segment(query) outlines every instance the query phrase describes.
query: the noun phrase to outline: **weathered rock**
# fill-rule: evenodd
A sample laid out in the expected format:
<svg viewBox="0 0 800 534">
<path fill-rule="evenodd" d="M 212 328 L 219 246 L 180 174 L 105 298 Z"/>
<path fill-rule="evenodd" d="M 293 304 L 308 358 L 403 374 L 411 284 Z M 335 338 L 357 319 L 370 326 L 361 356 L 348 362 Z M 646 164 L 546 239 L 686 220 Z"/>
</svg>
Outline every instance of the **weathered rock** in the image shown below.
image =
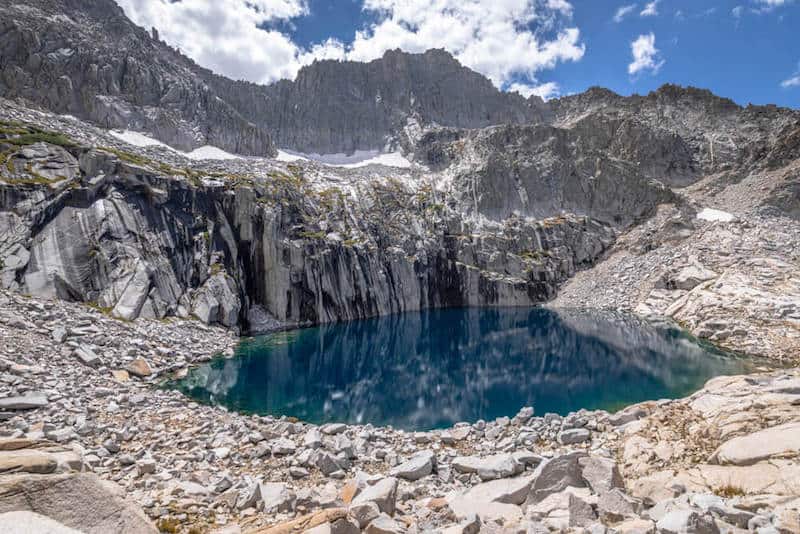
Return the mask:
<svg viewBox="0 0 800 534">
<path fill-rule="evenodd" d="M 624 488 L 624 483 L 616 462 L 611 459 L 597 456 L 590 456 L 579 459 L 579 463 L 582 468 L 582 477 L 593 492 L 597 494 L 601 494 L 615 488 Z"/>
<path fill-rule="evenodd" d="M 366 527 L 365 532 L 368 534 L 399 534 L 405 532 L 405 530 L 401 525 L 386 514 L 381 514 L 376 518 Z"/>
<path fill-rule="evenodd" d="M 765 429 L 748 435 L 734 438 L 721 445 L 711 456 L 710 462 L 725 465 L 751 465 L 763 460 L 775 457 L 788 457 L 800 455 L 800 422 L 794 422 Z"/>
<path fill-rule="evenodd" d="M 431 451 L 419 451 L 405 462 L 394 468 L 390 471 L 390 475 L 412 481 L 418 480 L 432 473 L 436 466 L 436 455 Z"/>
<path fill-rule="evenodd" d="M 80 346 L 74 350 L 74 354 L 77 359 L 86 366 L 94 368 L 101 366 L 103 364 L 102 360 L 90 347 L 86 346 Z"/>
<path fill-rule="evenodd" d="M 376 503 L 370 501 L 358 504 L 354 504 L 349 507 L 349 514 L 358 524 L 359 528 L 363 529 L 373 520 L 379 516 L 381 512 Z"/>
<path fill-rule="evenodd" d="M 495 455 L 482 457 L 473 456 L 465 457 L 458 457 L 453 460 L 451 464 L 456 471 L 463 473 L 476 473 L 483 480 L 491 480 L 513 476 L 522 472 L 523 467 L 511 454 L 499 454 Z"/>
<path fill-rule="evenodd" d="M 121 488 L 112 483 L 100 480 L 95 474 L 67 474 L 65 475 L 11 475 L 0 478 L 0 513 L 12 511 L 29 511 L 46 516 L 66 526 L 91 534 L 105 534 L 109 532 L 128 534 L 156 533 L 156 530 L 138 507 L 125 500 Z"/>
<path fill-rule="evenodd" d="M 143 378 L 150 376 L 153 372 L 148 362 L 143 358 L 135 358 L 126 368 L 126 370 L 130 375 L 138 377 Z"/>
<path fill-rule="evenodd" d="M 615 488 L 600 493 L 597 504 L 597 509 L 602 520 L 609 522 L 617 522 L 633 516 L 640 510 L 641 506 L 637 501 L 626 495 L 621 489 Z"/>
<path fill-rule="evenodd" d="M 21 472 L 28 473 L 45 474 L 54 472 L 58 465 L 57 459 L 53 455 L 37 450 L 21 449 L 23 450 L 8 451 L 0 452 L 0 474 Z"/>
<path fill-rule="evenodd" d="M 523 504 L 527 497 L 535 477 L 533 476 L 521 476 L 514 478 L 509 478 L 494 480 L 474 486 L 465 492 L 463 496 L 466 500 L 470 500 L 478 502 L 494 502 L 519 505 Z"/>
<path fill-rule="evenodd" d="M 536 477 L 526 500 L 526 506 L 534 505 L 542 501 L 549 495 L 561 492 L 568 487 L 581 488 L 586 486 L 582 474 L 582 470 L 579 460 L 588 456 L 584 452 L 572 452 L 544 462 L 535 470 Z"/>
<path fill-rule="evenodd" d="M 259 484 L 259 497 L 261 502 L 261 506 L 266 513 L 270 513 L 292 511 L 294 508 L 296 497 L 288 488 L 285 484 L 269 482 Z"/>
<path fill-rule="evenodd" d="M 563 531 L 571 527 L 586 527 L 593 523 L 597 518 L 591 505 L 585 501 L 583 496 L 577 495 L 575 491 L 569 489 L 561 492 L 550 494 L 540 502 L 526 508 L 526 515 L 540 521 L 552 529 Z M 584 489 L 585 494 L 589 492 Z"/>
<path fill-rule="evenodd" d="M 719 534 L 719 529 L 711 515 L 701 514 L 695 511 L 688 509 L 671 511 L 658 521 L 656 525 L 657 529 L 665 534 Z"/>
<path fill-rule="evenodd" d="M 29 511 L 13 511 L 0 514 L 0 532 L 7 534 L 80 534 L 79 530 L 67 527 L 56 521 L 45 516 Z"/>
<path fill-rule="evenodd" d="M 43 393 L 34 392 L 19 396 L 0 398 L 0 410 L 24 410 L 35 409 L 45 407 L 48 405 L 48 401 L 47 396 Z"/>
<path fill-rule="evenodd" d="M 587 429 L 583 428 L 575 428 L 566 430 L 559 433 L 557 439 L 563 445 L 567 445 L 585 442 L 589 440 L 591 436 L 591 432 Z"/>
<path fill-rule="evenodd" d="M 395 510 L 396 495 L 398 483 L 397 479 L 392 477 L 388 477 L 380 480 L 372 485 L 367 485 L 352 501 L 352 506 L 372 502 L 376 504 L 381 512 L 389 515 L 393 515 Z"/>
</svg>

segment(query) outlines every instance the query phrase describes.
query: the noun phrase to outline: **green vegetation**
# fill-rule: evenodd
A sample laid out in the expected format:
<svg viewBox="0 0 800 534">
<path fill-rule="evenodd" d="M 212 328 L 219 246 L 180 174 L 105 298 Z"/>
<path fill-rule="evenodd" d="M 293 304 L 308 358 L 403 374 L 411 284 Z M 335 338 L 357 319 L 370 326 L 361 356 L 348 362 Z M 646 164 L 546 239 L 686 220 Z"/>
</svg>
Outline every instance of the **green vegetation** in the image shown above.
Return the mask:
<svg viewBox="0 0 800 534">
<path fill-rule="evenodd" d="M 16 122 L 0 121 L 0 135 L 3 141 L 9 144 L 20 146 L 30 145 L 39 142 L 43 142 L 68 148 L 76 146 L 74 142 L 64 134 L 48 131 L 32 125 L 28 125 Z"/>
<path fill-rule="evenodd" d="M 148 158 L 128 152 L 110 147 L 99 147 L 99 149 L 117 156 L 122 161 L 141 166 L 150 166 L 153 162 Z"/>
<path fill-rule="evenodd" d="M 299 231 L 299 236 L 304 239 L 314 239 L 318 240 L 326 238 L 326 233 L 321 231 L 311 232 L 313 231 Z"/>
<path fill-rule="evenodd" d="M 713 493 L 721 497 L 726 498 L 731 498 L 739 496 L 745 496 L 746 494 L 743 488 L 736 486 L 731 483 L 729 483 L 713 490 Z"/>
</svg>

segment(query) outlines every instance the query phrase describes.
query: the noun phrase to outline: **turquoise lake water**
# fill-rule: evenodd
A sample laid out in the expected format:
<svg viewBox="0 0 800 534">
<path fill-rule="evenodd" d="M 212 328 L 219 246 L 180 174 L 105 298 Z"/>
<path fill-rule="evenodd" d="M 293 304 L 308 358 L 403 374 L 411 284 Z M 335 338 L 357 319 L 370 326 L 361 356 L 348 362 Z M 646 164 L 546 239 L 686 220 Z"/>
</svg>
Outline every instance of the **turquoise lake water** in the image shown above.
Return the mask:
<svg viewBox="0 0 800 534">
<path fill-rule="evenodd" d="M 541 308 L 469 308 L 425 311 L 316 327 L 244 339 L 231 359 L 216 359 L 191 371 L 185 379 L 173 385 L 195 399 L 250 413 L 293 416 L 312 423 L 335 422 L 387 425 L 413 430 L 448 427 L 456 422 L 512 416 L 523 406 L 534 406 L 537 415 L 549 412 L 564 414 L 583 408 L 612 410 L 643 400 L 682 397 L 698 389 L 712 376 L 746 372 L 753 364 L 698 343 L 676 328 L 658 327 L 629 315 L 550 310 Z"/>
</svg>

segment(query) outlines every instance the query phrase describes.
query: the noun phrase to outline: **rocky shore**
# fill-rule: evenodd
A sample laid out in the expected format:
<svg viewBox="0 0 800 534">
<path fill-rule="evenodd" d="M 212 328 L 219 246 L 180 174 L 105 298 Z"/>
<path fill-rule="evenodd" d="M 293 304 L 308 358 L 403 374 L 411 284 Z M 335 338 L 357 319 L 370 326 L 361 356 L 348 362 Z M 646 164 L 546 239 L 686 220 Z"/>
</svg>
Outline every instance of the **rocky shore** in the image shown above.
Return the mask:
<svg viewBox="0 0 800 534">
<path fill-rule="evenodd" d="M 563 417 L 523 408 L 517 416 L 462 424 L 442 431 L 418 432 L 341 424 L 311 425 L 291 419 L 243 415 L 217 407 L 200 405 L 158 384 L 217 353 L 231 353 L 238 338 L 226 330 L 182 319 L 119 321 L 85 305 L 31 298 L 5 292 L 0 295 L 1 374 L 0 389 L 0 513 L 15 510 L 17 515 L 0 515 L 0 525 L 44 525 L 39 514 L 83 532 L 298 532 L 309 528 L 317 532 L 544 532 L 550 530 L 584 532 L 799 532 L 800 481 L 800 371 L 786 370 L 751 376 L 716 378 L 688 399 L 644 402 L 614 414 L 582 411 Z"/>
</svg>

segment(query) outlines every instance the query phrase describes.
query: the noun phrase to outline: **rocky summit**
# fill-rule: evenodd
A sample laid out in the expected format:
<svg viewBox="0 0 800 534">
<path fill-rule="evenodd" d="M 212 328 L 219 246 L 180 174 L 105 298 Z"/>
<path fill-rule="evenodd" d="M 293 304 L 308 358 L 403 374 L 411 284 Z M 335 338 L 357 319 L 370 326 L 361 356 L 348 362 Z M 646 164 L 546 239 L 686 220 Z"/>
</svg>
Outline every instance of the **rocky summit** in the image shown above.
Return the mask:
<svg viewBox="0 0 800 534">
<path fill-rule="evenodd" d="M 31 0 L 0 3 L 0 532 L 103 533 L 416 533 L 540 532 L 639 533 L 800 533 L 800 110 L 768 106 L 742 106 L 703 89 L 666 85 L 646 95 L 622 96 L 600 87 L 550 101 L 504 92 L 441 49 L 413 55 L 396 49 L 369 63 L 319 61 L 301 69 L 295 80 L 262 85 L 225 78 L 201 67 L 134 22 L 111 0 Z M 232 358 L 240 336 L 433 308 L 552 305 L 576 332 L 613 340 L 612 326 L 576 318 L 611 309 L 678 326 L 715 352 L 753 357 L 753 375 L 715 377 L 684 399 L 656 399 L 611 411 L 582 409 L 571 413 L 538 413 L 532 405 L 506 416 L 417 431 L 339 422 L 318 425 L 284 414 L 249 414 L 193 401 L 167 385 L 215 356 Z M 401 153 L 401 159 L 340 167 L 312 154 Z M 191 152 L 207 144 L 228 152 L 206 160 Z"/>
</svg>

